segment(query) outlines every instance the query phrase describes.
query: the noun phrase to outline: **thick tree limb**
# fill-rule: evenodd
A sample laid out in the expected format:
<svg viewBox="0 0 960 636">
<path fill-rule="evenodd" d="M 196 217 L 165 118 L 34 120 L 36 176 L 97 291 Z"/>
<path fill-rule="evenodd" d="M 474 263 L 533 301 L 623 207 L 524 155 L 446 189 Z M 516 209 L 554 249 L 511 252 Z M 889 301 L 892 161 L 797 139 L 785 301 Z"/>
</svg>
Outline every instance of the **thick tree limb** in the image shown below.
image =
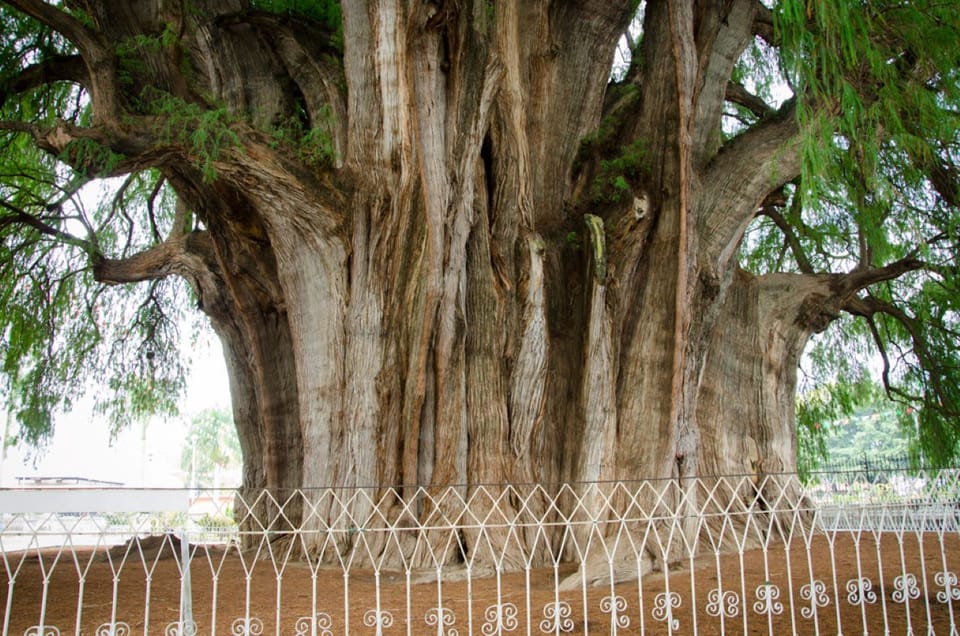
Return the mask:
<svg viewBox="0 0 960 636">
<path fill-rule="evenodd" d="M 838 277 L 834 285 L 834 289 L 838 295 L 847 296 L 875 284 L 896 279 L 908 272 L 926 269 L 926 263 L 916 258 L 908 257 L 893 262 L 883 267 L 866 269 L 856 269 L 849 273 Z"/>
<path fill-rule="evenodd" d="M 702 3 L 697 15 L 696 38 L 698 68 L 695 86 L 695 122 L 693 126 L 693 165 L 703 165 L 713 157 L 720 146 L 722 121 L 728 81 L 739 58 L 752 39 L 751 27 L 754 17 L 756 5 L 755 0 L 733 0 L 725 2 Z"/>
<path fill-rule="evenodd" d="M 735 252 L 744 231 L 767 195 L 798 176 L 801 169 L 799 129 L 794 113 L 794 103 L 791 99 L 778 110 L 776 116 L 766 119 L 729 142 L 708 167 L 703 179 L 703 187 L 698 202 L 698 215 L 701 225 L 700 234 L 706 256 L 718 271 L 722 271 Z"/>
<path fill-rule="evenodd" d="M 87 86 L 89 79 L 83 59 L 77 55 L 61 55 L 52 57 L 25 68 L 18 75 L 7 82 L 5 86 L 0 86 L 0 105 L 12 94 L 17 94 L 58 81 L 68 81 Z"/>
<path fill-rule="evenodd" d="M 103 48 L 104 44 L 100 39 L 97 33 L 69 14 L 42 0 L 3 0 L 4 3 L 32 17 L 62 34 L 79 48 L 82 53 Z"/>
<path fill-rule="evenodd" d="M 758 0 L 756 1 L 757 10 L 753 25 L 753 33 L 772 46 L 776 46 L 778 44 L 775 37 L 773 13 L 768 7 Z"/>
<path fill-rule="evenodd" d="M 207 234 L 203 232 L 194 232 L 187 234 L 176 235 L 147 249 L 125 258 L 114 258 L 100 257 L 93 263 L 93 272 L 96 280 L 104 284 L 115 285 L 157 280 L 173 275 L 179 275 L 192 279 L 210 271 L 210 263 L 214 262 L 213 249 Z"/>
<path fill-rule="evenodd" d="M 152 139 L 151 127 L 144 117 L 139 123 L 135 118 L 127 118 L 128 134 L 119 139 L 105 126 L 81 127 L 62 120 L 49 127 L 42 127 L 28 122 L 13 120 L 0 120 L 0 130 L 14 131 L 31 135 L 38 148 L 66 163 L 79 172 L 86 174 L 94 174 L 99 177 L 112 177 L 121 176 L 140 170 L 161 165 L 170 159 L 171 155 L 184 154 L 183 150 L 171 147 L 159 147 L 151 145 Z M 96 164 L 94 157 L 83 155 L 83 161 L 74 161 L 68 152 L 71 142 L 89 140 L 116 154 L 109 167 Z M 139 137 L 136 132 L 139 125 Z"/>
<path fill-rule="evenodd" d="M 120 124 L 119 103 L 115 81 L 115 57 L 109 44 L 100 33 L 87 26 L 69 14 L 42 0 L 1 0 L 6 4 L 34 18 L 57 31 L 73 43 L 77 48 L 87 67 L 90 81 L 90 91 L 93 104 L 94 116 L 112 124 Z"/>
<path fill-rule="evenodd" d="M 759 97 L 749 92 L 742 84 L 732 81 L 726 84 L 725 99 L 746 108 L 759 118 L 764 119 L 775 115 L 777 111 Z"/>
<path fill-rule="evenodd" d="M 95 278 L 98 282 L 113 285 L 133 283 L 164 278 L 175 273 L 175 265 L 177 258 L 182 252 L 182 247 L 175 242 L 164 242 L 126 258 L 119 259 L 105 258 L 98 259 L 93 268 Z"/>
<path fill-rule="evenodd" d="M 341 157 L 345 154 L 347 117 L 346 108 L 347 97 L 343 89 L 345 85 L 342 65 L 328 61 L 340 59 L 339 53 L 330 47 L 326 47 L 308 32 L 302 33 L 272 14 L 262 15 L 257 14 L 254 24 L 260 25 L 270 33 L 276 50 L 292 80 L 296 83 L 304 99 L 310 119 L 309 125 L 313 127 L 328 126 L 332 128 L 332 135 L 337 156 Z M 333 111 L 326 118 L 323 111 L 328 108 Z"/>
</svg>

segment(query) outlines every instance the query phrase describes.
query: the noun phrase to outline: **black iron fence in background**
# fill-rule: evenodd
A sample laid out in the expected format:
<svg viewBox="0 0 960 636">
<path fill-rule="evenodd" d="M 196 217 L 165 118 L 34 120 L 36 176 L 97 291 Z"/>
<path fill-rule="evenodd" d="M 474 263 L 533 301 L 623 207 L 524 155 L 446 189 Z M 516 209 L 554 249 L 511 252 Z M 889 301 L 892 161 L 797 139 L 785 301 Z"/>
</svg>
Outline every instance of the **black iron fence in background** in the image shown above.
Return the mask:
<svg viewBox="0 0 960 636">
<path fill-rule="evenodd" d="M 923 465 L 906 454 L 887 456 L 870 455 L 865 453 L 859 457 L 841 460 L 830 460 L 809 469 L 806 473 L 814 480 L 821 480 L 825 476 L 841 473 L 861 473 L 866 481 L 875 482 L 882 475 L 888 473 L 907 473 L 923 470 Z"/>
</svg>

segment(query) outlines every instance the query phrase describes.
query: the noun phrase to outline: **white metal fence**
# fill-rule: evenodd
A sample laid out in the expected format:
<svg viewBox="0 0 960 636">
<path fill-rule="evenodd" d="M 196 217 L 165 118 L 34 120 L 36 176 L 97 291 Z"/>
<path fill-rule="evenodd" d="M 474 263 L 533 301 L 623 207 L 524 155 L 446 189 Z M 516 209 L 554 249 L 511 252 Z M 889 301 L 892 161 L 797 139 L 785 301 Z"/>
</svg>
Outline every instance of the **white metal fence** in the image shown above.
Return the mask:
<svg viewBox="0 0 960 636">
<path fill-rule="evenodd" d="M 3 635 L 250 634 L 304 635 L 363 634 L 714 634 L 958 633 L 960 602 L 960 473 L 950 470 L 911 475 L 903 473 L 822 475 L 806 486 L 790 475 L 554 485 L 500 485 L 426 489 L 309 490 L 283 494 L 138 490 L 0 490 L 0 601 Z"/>
</svg>

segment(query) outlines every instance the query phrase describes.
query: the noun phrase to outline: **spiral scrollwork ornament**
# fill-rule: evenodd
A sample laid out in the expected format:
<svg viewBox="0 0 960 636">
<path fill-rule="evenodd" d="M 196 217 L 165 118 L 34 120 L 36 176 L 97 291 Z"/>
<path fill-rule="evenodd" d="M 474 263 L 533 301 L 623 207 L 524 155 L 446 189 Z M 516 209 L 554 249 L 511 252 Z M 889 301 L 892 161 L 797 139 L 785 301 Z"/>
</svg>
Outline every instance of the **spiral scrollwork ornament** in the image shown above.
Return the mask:
<svg viewBox="0 0 960 636">
<path fill-rule="evenodd" d="M 196 623 L 190 619 L 186 621 L 177 621 L 167 624 L 164 630 L 164 636 L 197 636 L 198 630 Z"/>
<path fill-rule="evenodd" d="M 428 626 L 437 628 L 437 633 L 444 636 L 458 636 L 458 631 L 452 627 L 456 623 L 456 618 L 454 612 L 447 608 L 436 607 L 428 610 L 425 615 L 424 620 Z"/>
<path fill-rule="evenodd" d="M 869 578 L 864 577 L 857 579 L 849 579 L 846 584 L 846 589 L 848 593 L 847 599 L 850 604 L 855 605 L 866 603 L 875 603 L 877 599 L 876 593 L 872 590 L 872 582 Z"/>
<path fill-rule="evenodd" d="M 294 626 L 294 636 L 310 636 L 315 633 L 319 636 L 333 636 L 332 628 L 333 626 L 333 620 L 329 614 L 321 612 L 313 616 L 303 616 L 298 618 Z"/>
<path fill-rule="evenodd" d="M 624 597 L 618 595 L 616 596 L 609 596 L 602 599 L 600 603 L 600 611 L 610 614 L 613 621 L 618 627 L 624 628 L 628 627 L 630 622 L 629 617 L 626 613 L 627 607 L 627 603 Z"/>
<path fill-rule="evenodd" d="M 783 612 L 783 604 L 778 600 L 780 596 L 780 590 L 778 586 L 770 583 L 765 583 L 757 586 L 755 594 L 757 600 L 753 605 L 754 612 L 758 614 L 778 615 Z"/>
<path fill-rule="evenodd" d="M 544 618 L 540 624 L 540 628 L 541 632 L 546 634 L 560 632 L 571 632 L 574 628 L 574 624 L 572 618 L 572 610 L 570 604 L 565 601 L 555 601 L 545 605 L 543 610 Z"/>
<path fill-rule="evenodd" d="M 960 587 L 958 587 L 958 577 L 956 573 L 947 571 L 935 573 L 934 580 L 937 585 L 944 588 L 943 591 L 938 591 L 936 597 L 938 601 L 945 604 L 951 601 L 960 601 Z"/>
<path fill-rule="evenodd" d="M 654 606 L 652 610 L 652 615 L 657 621 L 665 622 L 671 632 L 679 630 L 679 620 L 673 616 L 673 610 L 681 606 L 682 600 L 679 594 L 675 592 L 663 592 L 656 595 L 654 599 Z"/>
<path fill-rule="evenodd" d="M 894 590 L 890 596 L 896 603 L 902 603 L 910 599 L 918 599 L 920 596 L 920 591 L 917 579 L 915 575 L 909 573 L 894 577 L 893 584 Z"/>
<path fill-rule="evenodd" d="M 116 622 L 114 623 L 106 623 L 99 625 L 95 631 L 95 636 L 131 636 L 132 632 L 130 625 L 125 622 Z"/>
<path fill-rule="evenodd" d="M 363 615 L 363 624 L 368 627 L 390 628 L 394 623 L 394 619 L 392 613 L 384 610 L 370 609 Z"/>
<path fill-rule="evenodd" d="M 486 636 L 490 636 L 503 631 L 514 631 L 519 626 L 518 615 L 518 611 L 516 605 L 512 603 L 490 605 L 484 612 L 484 623 L 481 628 L 481 632 Z"/>
<path fill-rule="evenodd" d="M 262 636 L 264 629 L 263 621 L 259 618 L 255 617 L 242 617 L 234 620 L 231 626 L 231 634 L 234 636 Z"/>
<path fill-rule="evenodd" d="M 802 616 L 807 619 L 812 618 L 816 613 L 818 608 L 829 606 L 829 598 L 826 592 L 826 586 L 824 582 L 820 580 L 815 580 L 812 582 L 801 586 L 799 593 L 801 598 L 810 602 L 810 606 L 799 609 Z"/>
<path fill-rule="evenodd" d="M 707 599 L 706 612 L 710 615 L 716 617 L 723 616 L 727 618 L 732 618 L 737 616 L 739 612 L 740 597 L 737 593 L 729 590 L 723 591 L 717 588 L 713 588 L 708 594 Z"/>
</svg>

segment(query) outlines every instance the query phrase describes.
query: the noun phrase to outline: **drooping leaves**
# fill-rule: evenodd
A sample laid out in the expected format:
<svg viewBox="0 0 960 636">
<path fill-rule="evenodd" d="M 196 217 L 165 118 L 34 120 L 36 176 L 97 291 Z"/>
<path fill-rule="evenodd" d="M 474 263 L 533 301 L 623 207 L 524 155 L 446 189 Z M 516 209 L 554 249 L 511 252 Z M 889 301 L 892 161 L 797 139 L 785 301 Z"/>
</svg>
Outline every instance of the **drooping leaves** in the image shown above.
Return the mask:
<svg viewBox="0 0 960 636">
<path fill-rule="evenodd" d="M 917 262 L 907 274 L 882 279 L 856 291 L 842 308 L 857 318 L 843 321 L 815 343 L 809 355 L 817 360 L 815 376 L 820 387 L 831 386 L 829 404 L 845 404 L 838 396 L 855 394 L 860 374 L 843 373 L 846 358 L 854 351 L 884 384 L 888 397 L 910 407 L 917 456 L 939 465 L 960 456 L 960 419 L 957 305 L 960 300 L 957 260 L 960 249 L 960 181 L 957 166 L 960 144 L 960 15 L 951 4 L 925 1 L 853 3 L 788 0 L 775 7 L 782 73 L 797 97 L 803 137 L 803 174 L 799 181 L 786 189 L 783 203 L 761 213 L 743 242 L 742 265 L 758 273 L 787 270 L 842 274 L 876 271 L 895 262 Z M 804 413 L 818 399 L 815 390 L 802 399 L 798 412 L 801 438 L 807 424 Z"/>
</svg>

